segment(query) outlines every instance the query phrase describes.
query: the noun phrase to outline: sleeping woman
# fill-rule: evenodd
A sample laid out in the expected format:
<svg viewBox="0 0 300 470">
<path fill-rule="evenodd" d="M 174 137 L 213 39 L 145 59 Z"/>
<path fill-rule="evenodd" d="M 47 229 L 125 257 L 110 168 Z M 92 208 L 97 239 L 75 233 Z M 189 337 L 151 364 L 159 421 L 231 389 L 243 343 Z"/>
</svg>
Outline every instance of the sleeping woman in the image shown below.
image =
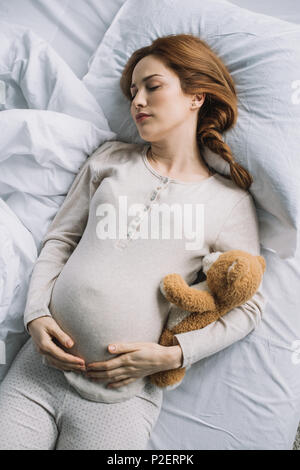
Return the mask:
<svg viewBox="0 0 300 470">
<path fill-rule="evenodd" d="M 153 43 L 134 52 L 124 68 L 120 83 L 122 91 L 131 104 L 130 113 L 144 144 L 106 141 L 83 164 L 43 241 L 41 252 L 33 268 L 23 320 L 30 337 L 16 357 L 0 387 L 0 449 L 144 449 L 160 413 L 163 391 L 148 380 L 148 376 L 156 372 L 190 365 L 242 339 L 260 323 L 265 300 L 261 288 L 249 301 L 203 329 L 175 335 L 173 346 L 165 347 L 157 344 L 170 307 L 158 288 L 161 280 L 167 273 L 178 272 L 190 286 L 197 280 L 204 256 L 211 252 L 241 249 L 256 255 L 260 254 L 258 223 L 254 203 L 248 190 L 252 182 L 251 174 L 235 161 L 229 147 L 222 139 L 222 133 L 235 125 L 237 118 L 237 97 L 233 80 L 224 64 L 203 41 L 196 37 L 182 34 L 157 38 Z M 203 156 L 204 146 L 218 155 L 230 168 L 230 176 L 221 175 L 208 166 Z"/>
</svg>

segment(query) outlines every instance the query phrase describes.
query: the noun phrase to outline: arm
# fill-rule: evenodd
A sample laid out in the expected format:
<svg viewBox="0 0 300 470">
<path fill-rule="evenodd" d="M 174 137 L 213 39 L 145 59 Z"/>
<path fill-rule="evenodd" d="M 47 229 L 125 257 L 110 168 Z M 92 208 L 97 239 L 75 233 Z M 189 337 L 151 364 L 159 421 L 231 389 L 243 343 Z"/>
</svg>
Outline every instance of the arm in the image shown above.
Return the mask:
<svg viewBox="0 0 300 470">
<path fill-rule="evenodd" d="M 25 327 L 28 332 L 28 323 L 37 318 L 44 316 L 51 316 L 48 306 L 50 302 L 52 290 L 55 282 L 65 264 L 77 245 L 85 229 L 88 218 L 90 201 L 100 183 L 101 179 L 99 172 L 95 170 L 96 165 L 92 166 L 95 159 L 108 148 L 109 142 L 105 142 L 102 146 L 97 149 L 84 163 L 74 180 L 69 190 L 67 195 L 52 222 L 43 240 L 40 254 L 34 265 L 30 281 L 24 315 L 24 323 Z"/>
<path fill-rule="evenodd" d="M 265 298 L 263 293 L 262 282 L 256 294 L 251 299 L 241 306 L 233 309 L 221 318 L 205 327 L 205 328 L 175 335 L 173 341 L 174 346 L 179 343 L 182 350 L 183 356 L 183 361 L 180 367 L 186 367 L 227 347 L 246 336 L 259 325 L 263 312 L 265 304 Z M 260 251 L 258 223 L 255 205 L 249 192 L 233 207 L 212 247 L 212 251 L 219 251 L 223 252 L 234 249 L 239 249 L 247 251 L 254 255 L 259 255 Z"/>
</svg>

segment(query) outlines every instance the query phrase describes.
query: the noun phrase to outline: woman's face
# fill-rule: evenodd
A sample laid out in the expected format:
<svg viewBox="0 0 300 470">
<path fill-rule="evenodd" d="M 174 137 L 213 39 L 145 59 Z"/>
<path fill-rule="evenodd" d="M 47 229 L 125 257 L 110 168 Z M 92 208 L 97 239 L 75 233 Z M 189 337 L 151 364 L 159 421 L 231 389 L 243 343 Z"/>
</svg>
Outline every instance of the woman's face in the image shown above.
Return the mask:
<svg viewBox="0 0 300 470">
<path fill-rule="evenodd" d="M 178 76 L 172 70 L 167 67 L 155 56 L 149 55 L 140 60 L 136 65 L 133 71 L 131 85 L 131 95 L 133 98 L 131 104 L 131 113 L 140 135 L 142 139 L 150 142 L 154 142 L 171 136 L 172 133 L 178 131 L 179 127 L 189 129 L 194 129 L 190 121 L 194 122 L 197 117 L 196 112 L 191 110 L 192 96 L 183 93 Z M 136 121 L 136 115 L 139 113 L 145 113 L 151 116 L 140 121 Z M 144 81 L 142 80 L 153 74 L 159 74 Z"/>
</svg>

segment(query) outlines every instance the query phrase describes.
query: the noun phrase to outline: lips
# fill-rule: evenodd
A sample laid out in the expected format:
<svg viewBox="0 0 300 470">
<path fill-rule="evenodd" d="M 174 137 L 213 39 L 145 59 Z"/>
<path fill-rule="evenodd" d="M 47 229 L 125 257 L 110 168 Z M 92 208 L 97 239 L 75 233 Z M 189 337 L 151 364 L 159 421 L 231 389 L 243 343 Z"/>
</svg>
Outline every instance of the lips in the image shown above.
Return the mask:
<svg viewBox="0 0 300 470">
<path fill-rule="evenodd" d="M 150 117 L 150 115 L 142 113 L 139 113 L 136 117 L 136 121 L 138 122 L 145 119 L 145 118 Z"/>
</svg>

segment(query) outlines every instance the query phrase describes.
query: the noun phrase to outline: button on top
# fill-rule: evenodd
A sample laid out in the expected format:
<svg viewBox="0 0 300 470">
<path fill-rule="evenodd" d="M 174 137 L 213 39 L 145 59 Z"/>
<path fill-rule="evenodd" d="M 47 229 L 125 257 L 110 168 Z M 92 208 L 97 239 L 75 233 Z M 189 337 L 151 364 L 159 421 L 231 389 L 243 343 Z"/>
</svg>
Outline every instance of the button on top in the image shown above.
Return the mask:
<svg viewBox="0 0 300 470">
<path fill-rule="evenodd" d="M 137 215 L 135 217 L 128 226 L 127 231 L 127 235 L 126 240 L 119 240 L 114 244 L 119 248 L 127 248 L 128 244 L 132 239 L 132 235 L 135 233 L 146 213 L 152 206 L 160 191 L 168 186 L 170 180 L 166 177 L 161 177 L 162 184 L 156 187 L 156 190 L 153 190 L 150 195 L 150 200 L 151 202 L 145 205 L 141 212 Z"/>
<path fill-rule="evenodd" d="M 151 193 L 150 200 L 154 200 L 157 195 L 157 191 L 154 191 Z"/>
</svg>

